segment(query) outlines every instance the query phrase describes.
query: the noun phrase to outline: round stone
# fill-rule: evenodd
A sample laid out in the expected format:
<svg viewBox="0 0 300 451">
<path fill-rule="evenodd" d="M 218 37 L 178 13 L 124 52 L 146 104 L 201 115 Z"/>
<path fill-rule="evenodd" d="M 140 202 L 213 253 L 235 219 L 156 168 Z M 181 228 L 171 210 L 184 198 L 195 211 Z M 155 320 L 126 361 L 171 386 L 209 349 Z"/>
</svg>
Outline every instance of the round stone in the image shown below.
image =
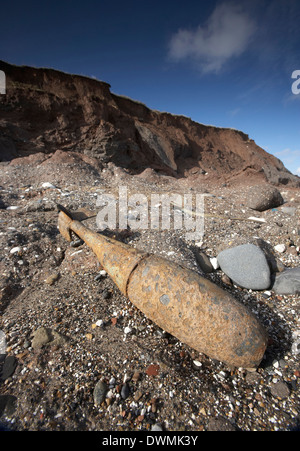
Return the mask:
<svg viewBox="0 0 300 451">
<path fill-rule="evenodd" d="M 107 384 L 103 381 L 98 381 L 94 389 L 93 395 L 94 399 L 94 403 L 97 407 L 97 405 L 101 405 L 104 401 L 106 397 L 106 394 L 108 390 L 108 388 Z"/>
<path fill-rule="evenodd" d="M 269 288 L 271 284 L 271 275 L 269 266 L 266 258 L 262 250 L 258 247 L 252 244 L 246 244 L 222 251 L 217 257 L 220 266 L 222 270 L 235 284 L 248 289 L 259 290 L 265 290 Z"/>
</svg>

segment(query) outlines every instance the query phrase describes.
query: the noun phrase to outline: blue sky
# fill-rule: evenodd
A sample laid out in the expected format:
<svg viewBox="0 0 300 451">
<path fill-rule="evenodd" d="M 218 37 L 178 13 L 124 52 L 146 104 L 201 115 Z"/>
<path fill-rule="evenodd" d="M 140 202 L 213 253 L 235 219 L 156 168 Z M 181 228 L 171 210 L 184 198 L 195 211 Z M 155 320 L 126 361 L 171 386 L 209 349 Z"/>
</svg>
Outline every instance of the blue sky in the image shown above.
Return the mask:
<svg viewBox="0 0 300 451">
<path fill-rule="evenodd" d="M 300 92 L 300 75 L 295 72 L 300 70 L 300 0 L 181 1 L 89 0 L 83 2 L 63 0 L 59 2 L 28 0 L 24 2 L 12 0 L 3 4 L 0 33 L 0 59 L 16 64 L 55 68 L 67 72 L 91 76 L 109 83 L 114 93 L 128 96 L 144 103 L 151 108 L 187 116 L 200 123 L 239 129 L 248 134 L 259 145 L 282 160 L 291 172 L 300 174 Z M 298 78 L 291 78 L 294 71 Z"/>
</svg>

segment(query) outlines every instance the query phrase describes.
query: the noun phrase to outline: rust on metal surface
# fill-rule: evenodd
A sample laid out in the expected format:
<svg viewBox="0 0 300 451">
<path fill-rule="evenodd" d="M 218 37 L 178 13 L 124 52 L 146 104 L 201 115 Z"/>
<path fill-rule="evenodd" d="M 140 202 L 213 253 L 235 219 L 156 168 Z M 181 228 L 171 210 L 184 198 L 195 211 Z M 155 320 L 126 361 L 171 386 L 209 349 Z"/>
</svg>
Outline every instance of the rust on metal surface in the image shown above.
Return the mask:
<svg viewBox="0 0 300 451">
<path fill-rule="evenodd" d="M 147 254 L 118 241 L 92 231 L 76 220 L 66 211 L 60 211 L 58 223 L 60 232 L 67 240 L 71 241 L 71 231 L 79 237 L 93 250 L 101 264 L 114 281 L 122 293 L 129 298 L 132 303 L 157 325 L 197 351 L 205 353 L 211 358 L 219 360 L 232 366 L 250 368 L 257 367 L 262 360 L 267 344 L 267 334 L 254 315 L 232 296 L 213 283 L 191 270 L 163 258 Z"/>
<path fill-rule="evenodd" d="M 58 224 L 60 232 L 68 241 L 72 240 L 71 232 L 75 233 L 80 238 L 93 250 L 101 264 L 116 284 L 122 293 L 127 297 L 127 285 L 130 275 L 140 260 L 148 254 L 139 251 L 118 241 L 95 232 L 84 226 L 81 222 L 74 220 L 63 211 L 60 211 Z"/>
<path fill-rule="evenodd" d="M 163 329 L 171 333 L 181 341 L 213 358 L 237 367 L 256 367 L 260 362 L 266 349 L 266 336 L 263 329 L 254 316 L 238 301 L 216 285 L 192 271 L 157 256 L 151 256 L 141 262 L 132 274 L 128 286 L 128 297 L 142 312 Z"/>
</svg>

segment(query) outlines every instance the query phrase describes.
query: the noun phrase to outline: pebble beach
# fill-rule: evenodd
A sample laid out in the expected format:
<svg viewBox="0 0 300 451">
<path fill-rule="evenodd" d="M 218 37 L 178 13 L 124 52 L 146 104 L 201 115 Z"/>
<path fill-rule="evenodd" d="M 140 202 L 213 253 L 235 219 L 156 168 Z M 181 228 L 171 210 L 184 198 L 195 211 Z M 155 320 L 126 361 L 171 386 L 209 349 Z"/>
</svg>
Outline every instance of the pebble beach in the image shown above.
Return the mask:
<svg viewBox="0 0 300 451">
<path fill-rule="evenodd" d="M 300 211 L 300 190 L 278 186 L 284 203 L 259 211 L 249 207 L 248 186 L 212 185 L 199 188 L 178 183 L 170 177 L 162 177 L 160 184 L 107 169 L 98 180 L 92 179 L 86 174 L 81 175 L 80 185 L 70 182 L 63 167 L 46 175 L 31 166 L 21 167 L 1 162 L 0 213 L 1 272 L 0 285 L 0 422 L 2 430 L 55 431 L 216 431 L 299 431 L 300 331 L 299 315 Z M 57 226 L 57 203 L 73 211 L 85 207 L 95 212 L 97 194 L 105 192 L 116 192 L 121 184 L 147 195 L 160 192 L 201 193 L 205 196 L 205 226 L 203 238 L 198 242 L 188 242 L 180 230 L 105 230 L 106 234 L 134 247 L 165 257 L 197 272 L 231 294 L 254 314 L 268 333 L 268 345 L 260 366 L 256 369 L 231 367 L 189 347 L 153 323 L 121 294 L 89 248 L 79 239 L 69 243 L 60 235 Z M 94 217 L 84 223 L 93 230 L 98 230 Z"/>
</svg>

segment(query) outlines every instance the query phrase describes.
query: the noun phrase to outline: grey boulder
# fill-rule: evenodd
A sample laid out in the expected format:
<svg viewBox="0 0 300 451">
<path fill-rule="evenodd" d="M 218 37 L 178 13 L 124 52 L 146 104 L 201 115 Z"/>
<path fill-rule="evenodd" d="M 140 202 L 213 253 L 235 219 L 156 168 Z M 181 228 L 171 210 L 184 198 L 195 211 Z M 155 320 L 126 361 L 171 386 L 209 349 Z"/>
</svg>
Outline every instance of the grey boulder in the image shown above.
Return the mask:
<svg viewBox="0 0 300 451">
<path fill-rule="evenodd" d="M 276 294 L 287 295 L 291 295 L 300 294 L 300 267 L 296 268 L 290 268 L 280 273 L 275 274 L 275 278 L 274 283 L 272 289 Z"/>
<path fill-rule="evenodd" d="M 250 188 L 247 194 L 247 203 L 248 207 L 254 210 L 262 212 L 263 211 L 280 206 L 284 203 L 284 199 L 278 189 L 274 187 L 266 185 L 260 185 L 258 186 L 254 186 Z"/>
<path fill-rule="evenodd" d="M 217 259 L 221 269 L 235 284 L 248 289 L 259 290 L 264 290 L 269 288 L 271 284 L 271 272 L 265 255 L 260 248 L 252 244 L 247 244 L 227 249 L 218 254 Z"/>
</svg>

